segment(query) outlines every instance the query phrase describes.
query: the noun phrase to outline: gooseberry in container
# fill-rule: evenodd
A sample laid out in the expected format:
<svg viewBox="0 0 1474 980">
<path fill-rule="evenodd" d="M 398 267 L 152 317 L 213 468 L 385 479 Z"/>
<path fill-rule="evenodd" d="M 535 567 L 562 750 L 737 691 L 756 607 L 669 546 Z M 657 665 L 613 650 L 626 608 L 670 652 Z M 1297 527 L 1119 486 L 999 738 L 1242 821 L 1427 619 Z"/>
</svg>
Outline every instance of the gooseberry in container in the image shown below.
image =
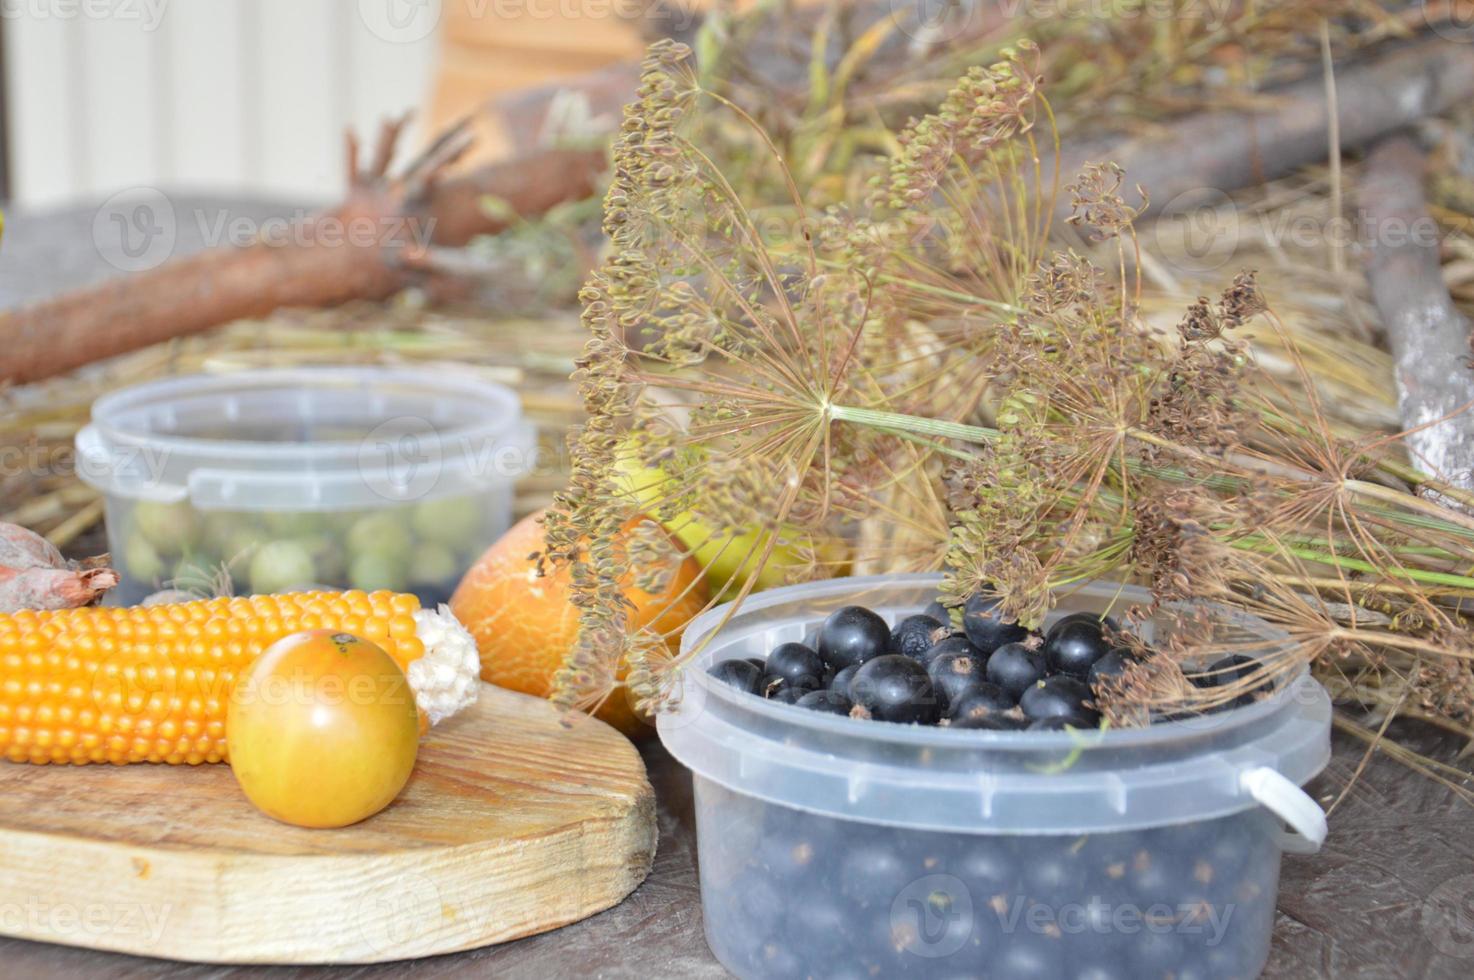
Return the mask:
<svg viewBox="0 0 1474 980">
<path fill-rule="evenodd" d="M 469 374 L 402 368 L 311 367 L 175 377 L 134 385 L 99 399 L 76 441 L 78 475 L 105 494 L 109 543 L 123 581 L 110 600 L 130 604 L 165 586 L 198 587 L 184 578 L 212 581 L 227 571 L 238 591 L 273 592 L 305 587 L 412 588 L 427 605 L 448 600 L 461 574 L 511 523 L 513 483 L 532 467 L 535 441 L 514 392 Z"/>
</svg>

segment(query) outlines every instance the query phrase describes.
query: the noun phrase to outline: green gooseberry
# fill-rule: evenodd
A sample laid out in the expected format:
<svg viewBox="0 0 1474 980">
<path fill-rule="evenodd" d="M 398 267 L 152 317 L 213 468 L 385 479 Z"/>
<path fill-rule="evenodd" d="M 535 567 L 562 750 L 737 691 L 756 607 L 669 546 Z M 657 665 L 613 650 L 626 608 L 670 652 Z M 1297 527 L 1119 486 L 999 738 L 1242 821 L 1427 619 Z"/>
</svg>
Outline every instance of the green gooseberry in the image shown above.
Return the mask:
<svg viewBox="0 0 1474 980">
<path fill-rule="evenodd" d="M 136 530 L 128 538 L 123 549 L 122 562 L 124 571 L 128 577 L 142 582 L 157 583 L 165 571 L 164 562 L 157 550 L 143 534 Z"/>
<path fill-rule="evenodd" d="M 161 554 L 179 555 L 189 549 L 198 538 L 201 522 L 199 514 L 185 501 L 171 503 L 143 500 L 136 503 L 132 512 L 133 527 Z"/>
<path fill-rule="evenodd" d="M 395 558 L 401 566 L 409 557 L 413 543 L 410 532 L 397 515 L 388 511 L 380 511 L 358 519 L 350 529 L 347 536 L 348 549 L 351 556 L 356 557 L 372 554 Z"/>
<path fill-rule="evenodd" d="M 316 570 L 310 553 L 300 542 L 288 539 L 270 541 L 262 545 L 252 557 L 249 568 L 249 580 L 252 592 L 259 594 L 282 592 L 312 584 L 316 582 Z"/>
<path fill-rule="evenodd" d="M 272 536 L 285 538 L 309 536 L 321 532 L 326 524 L 325 515 L 307 511 L 274 511 L 263 513 L 263 523 Z"/>
<path fill-rule="evenodd" d="M 397 592 L 404 592 L 407 584 L 405 562 L 398 557 L 381 551 L 368 551 L 356 555 L 349 564 L 348 579 L 350 588 L 366 591 L 385 589 Z"/>
<path fill-rule="evenodd" d="M 459 496 L 424 501 L 414 506 L 411 517 L 411 526 L 416 536 L 423 540 L 451 547 L 463 546 L 469 539 L 478 537 L 484 522 L 484 506 L 476 496 Z"/>
<path fill-rule="evenodd" d="M 460 568 L 454 551 L 444 545 L 433 542 L 423 542 L 416 547 L 410 563 L 410 581 L 416 585 L 441 585 L 453 581 L 459 573 Z"/>
</svg>

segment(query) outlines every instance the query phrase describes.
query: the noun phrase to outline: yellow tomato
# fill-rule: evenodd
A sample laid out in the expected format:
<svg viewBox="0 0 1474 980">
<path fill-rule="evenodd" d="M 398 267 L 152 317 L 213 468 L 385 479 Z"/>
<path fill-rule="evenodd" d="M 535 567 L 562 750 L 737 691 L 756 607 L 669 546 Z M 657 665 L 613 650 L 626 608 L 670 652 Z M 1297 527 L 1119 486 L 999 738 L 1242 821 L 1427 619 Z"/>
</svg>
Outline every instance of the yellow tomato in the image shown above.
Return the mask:
<svg viewBox="0 0 1474 980">
<path fill-rule="evenodd" d="M 320 629 L 296 633 L 273 644 L 243 672 L 232 691 L 227 717 L 226 739 L 229 762 L 246 796 L 265 813 L 283 822 L 311 828 L 341 827 L 366 819 L 391 803 L 407 782 L 416 760 L 420 723 L 412 692 L 402 669 L 381 647 L 349 634 Z"/>
</svg>

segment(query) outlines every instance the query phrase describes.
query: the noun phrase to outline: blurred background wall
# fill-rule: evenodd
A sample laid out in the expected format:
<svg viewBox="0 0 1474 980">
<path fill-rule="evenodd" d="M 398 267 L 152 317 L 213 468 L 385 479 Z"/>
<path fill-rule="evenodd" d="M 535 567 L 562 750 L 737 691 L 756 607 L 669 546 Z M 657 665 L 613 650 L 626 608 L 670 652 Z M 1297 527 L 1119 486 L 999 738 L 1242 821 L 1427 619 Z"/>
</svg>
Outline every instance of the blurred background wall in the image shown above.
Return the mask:
<svg viewBox="0 0 1474 980">
<path fill-rule="evenodd" d="M 704 0 L 419 0 L 0 0 L 0 27 L 3 31 L 6 175 L 10 200 L 23 208 L 101 197 L 122 189 L 148 187 L 250 194 L 306 202 L 335 200 L 344 190 L 343 131 L 350 125 L 369 135 L 380 119 L 414 107 L 420 125 L 404 145 L 417 146 L 433 128 L 465 114 L 499 91 L 542 83 L 638 55 L 642 42 L 638 21 L 687 25 Z M 502 151 L 492 130 L 476 150 L 480 158 Z"/>
</svg>

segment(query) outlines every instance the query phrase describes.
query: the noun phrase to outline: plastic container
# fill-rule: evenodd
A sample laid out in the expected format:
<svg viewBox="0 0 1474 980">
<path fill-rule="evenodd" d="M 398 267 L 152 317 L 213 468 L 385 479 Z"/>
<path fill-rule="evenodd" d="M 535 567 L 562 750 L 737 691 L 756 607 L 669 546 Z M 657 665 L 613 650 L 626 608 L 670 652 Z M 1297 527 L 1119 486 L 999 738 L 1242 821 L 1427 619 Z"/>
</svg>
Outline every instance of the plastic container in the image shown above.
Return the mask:
<svg viewBox="0 0 1474 980">
<path fill-rule="evenodd" d="M 778 643 L 800 639 L 838 606 L 864 604 L 892 623 L 936 598 L 936 575 L 837 579 L 774 590 L 749 598 L 688 667 L 681 703 L 657 719 L 661 741 L 693 773 L 701 886 L 707 940 L 719 960 L 739 977 L 973 977 L 1126 980 L 1254 977 L 1268 956 L 1282 851 L 1315 851 L 1325 836 L 1324 814 L 1300 788 L 1329 760 L 1330 700 L 1304 672 L 1254 704 L 1207 716 L 1109 732 L 999 732 L 898 725 L 820 713 L 755 697 L 707 676 L 708 665 L 732 657 L 764 656 Z M 1072 590 L 1060 612 L 1118 607 L 1145 599 L 1140 589 L 1097 585 Z M 1215 641 L 1236 634 L 1281 639 L 1268 625 L 1225 609 L 1209 607 Z M 689 652 L 721 624 L 725 606 L 694 620 L 682 645 Z M 1159 622 L 1140 631 L 1158 639 L 1171 627 Z"/>
<path fill-rule="evenodd" d="M 176 377 L 134 386 L 99 399 L 76 440 L 78 476 L 105 494 L 110 550 L 123 579 L 112 600 L 132 604 L 165 585 L 198 591 L 215 589 L 222 566 L 229 571 L 237 592 L 276 592 L 310 585 L 413 590 L 428 602 L 444 601 L 465 569 L 510 523 L 514 480 L 532 466 L 536 443 L 514 392 L 502 386 L 443 371 L 393 368 L 304 368 Z"/>
</svg>

